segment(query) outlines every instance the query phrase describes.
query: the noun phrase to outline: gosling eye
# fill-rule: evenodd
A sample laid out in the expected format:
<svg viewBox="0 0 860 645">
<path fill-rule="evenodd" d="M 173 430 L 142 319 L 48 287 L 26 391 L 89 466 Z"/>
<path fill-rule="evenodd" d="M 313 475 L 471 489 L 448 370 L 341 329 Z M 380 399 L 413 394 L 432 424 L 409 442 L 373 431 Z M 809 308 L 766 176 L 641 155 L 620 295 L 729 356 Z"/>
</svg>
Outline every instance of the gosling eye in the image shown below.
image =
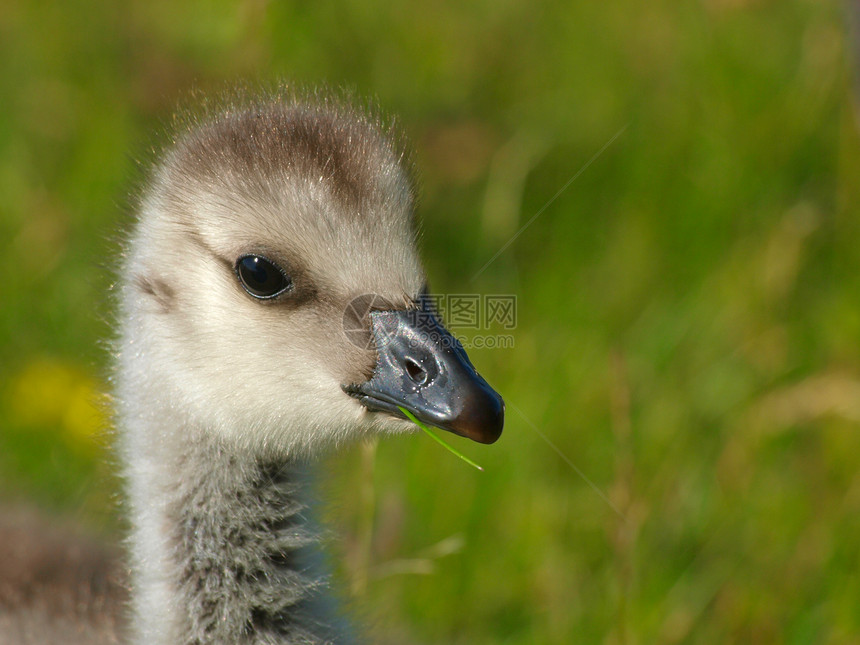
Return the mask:
<svg viewBox="0 0 860 645">
<path fill-rule="evenodd" d="M 280 267 L 262 256 L 256 255 L 245 255 L 238 259 L 235 267 L 236 273 L 243 288 L 252 296 L 258 299 L 271 299 L 283 293 L 292 287 L 292 281 Z"/>
</svg>

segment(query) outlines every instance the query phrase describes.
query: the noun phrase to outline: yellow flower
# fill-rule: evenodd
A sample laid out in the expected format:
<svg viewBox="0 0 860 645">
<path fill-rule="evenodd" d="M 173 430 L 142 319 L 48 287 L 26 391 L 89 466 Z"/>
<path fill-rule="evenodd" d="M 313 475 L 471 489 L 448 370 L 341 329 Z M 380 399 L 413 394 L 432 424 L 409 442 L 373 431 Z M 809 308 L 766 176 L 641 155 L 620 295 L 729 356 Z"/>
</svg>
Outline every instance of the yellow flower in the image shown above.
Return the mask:
<svg viewBox="0 0 860 645">
<path fill-rule="evenodd" d="M 31 362 L 17 375 L 13 377 L 7 391 L 7 405 L 10 420 L 17 425 L 30 426 L 53 427 L 75 443 L 89 442 L 107 428 L 106 397 L 99 383 L 78 366 L 49 358 L 40 358 Z"/>
</svg>

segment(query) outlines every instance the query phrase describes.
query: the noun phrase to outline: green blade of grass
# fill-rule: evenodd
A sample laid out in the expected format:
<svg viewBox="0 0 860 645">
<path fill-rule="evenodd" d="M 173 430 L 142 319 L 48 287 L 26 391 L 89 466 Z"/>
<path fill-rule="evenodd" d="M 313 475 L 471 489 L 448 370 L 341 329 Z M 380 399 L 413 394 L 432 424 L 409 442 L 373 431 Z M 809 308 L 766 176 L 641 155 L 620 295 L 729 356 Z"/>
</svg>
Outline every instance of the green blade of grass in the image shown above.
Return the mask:
<svg viewBox="0 0 860 645">
<path fill-rule="evenodd" d="M 426 425 L 415 417 L 411 412 L 400 406 L 397 406 L 405 416 L 418 426 L 433 439 L 453 454 L 470 465 L 478 470 L 483 472 L 484 469 L 479 465 L 461 453 L 442 439 Z"/>
</svg>

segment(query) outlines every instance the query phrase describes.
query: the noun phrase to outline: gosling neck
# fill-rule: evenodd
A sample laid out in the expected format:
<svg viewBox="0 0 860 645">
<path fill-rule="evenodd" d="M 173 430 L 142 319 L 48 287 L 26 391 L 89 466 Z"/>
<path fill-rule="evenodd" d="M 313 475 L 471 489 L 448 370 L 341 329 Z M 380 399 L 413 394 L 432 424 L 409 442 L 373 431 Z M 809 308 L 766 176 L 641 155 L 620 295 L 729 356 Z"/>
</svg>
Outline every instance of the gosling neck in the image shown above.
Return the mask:
<svg viewBox="0 0 860 645">
<path fill-rule="evenodd" d="M 133 522 L 130 543 L 133 559 L 134 643 L 150 645 L 345 643 L 349 641 L 332 602 L 325 596 L 327 581 L 319 562 L 320 533 L 309 519 L 307 464 L 289 459 L 276 460 L 241 454 L 211 439 L 211 434 L 185 429 L 178 434 L 150 430 L 146 437 L 182 437 L 182 442 L 127 442 L 126 451 L 133 450 L 135 463 L 128 466 L 128 480 Z"/>
</svg>

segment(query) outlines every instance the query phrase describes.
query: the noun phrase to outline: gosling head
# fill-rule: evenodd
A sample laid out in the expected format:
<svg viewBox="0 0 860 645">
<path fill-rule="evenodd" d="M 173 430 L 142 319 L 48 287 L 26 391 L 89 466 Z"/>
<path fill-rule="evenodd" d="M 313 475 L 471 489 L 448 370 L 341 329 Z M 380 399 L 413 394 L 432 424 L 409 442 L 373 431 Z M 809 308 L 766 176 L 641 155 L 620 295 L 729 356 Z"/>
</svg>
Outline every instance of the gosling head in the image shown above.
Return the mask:
<svg viewBox="0 0 860 645">
<path fill-rule="evenodd" d="M 423 421 L 488 444 L 496 440 L 502 431 L 504 403 L 476 372 L 461 347 L 421 301 L 427 283 L 416 252 L 412 188 L 400 155 L 372 120 L 343 107 L 274 101 L 223 113 L 183 135 L 161 163 L 144 198 L 124 269 L 122 369 L 131 374 L 123 381 L 161 403 L 159 410 L 181 415 L 192 425 L 254 449 L 286 454 L 306 454 L 329 444 L 376 432 L 405 432 L 415 428 L 398 410 L 401 405 Z M 134 399 L 136 391 L 126 391 L 123 398 Z M 140 409 L 137 414 L 160 414 Z"/>
</svg>

